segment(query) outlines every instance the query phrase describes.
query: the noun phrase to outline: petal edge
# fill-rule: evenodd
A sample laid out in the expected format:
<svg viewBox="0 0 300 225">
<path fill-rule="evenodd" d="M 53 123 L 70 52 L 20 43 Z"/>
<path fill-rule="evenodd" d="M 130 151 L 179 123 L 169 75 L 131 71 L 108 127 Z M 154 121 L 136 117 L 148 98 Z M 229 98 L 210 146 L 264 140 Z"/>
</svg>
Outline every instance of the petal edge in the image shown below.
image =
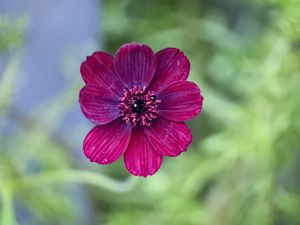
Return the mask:
<svg viewBox="0 0 300 225">
<path fill-rule="evenodd" d="M 186 80 L 189 74 L 190 70 L 190 63 L 187 57 L 180 49 L 174 48 L 166 48 L 159 51 L 155 54 L 157 60 L 157 64 L 156 71 L 154 77 L 149 86 L 149 90 L 153 91 L 158 92 L 171 83 L 175 81 Z"/>
<path fill-rule="evenodd" d="M 177 81 L 172 83 L 159 92 L 157 95 L 161 102 L 158 107 L 159 107 L 159 115 L 167 119 L 174 121 L 183 121 L 192 119 L 200 113 L 202 108 L 203 97 L 199 88 L 196 84 L 190 81 Z"/>
<path fill-rule="evenodd" d="M 109 91 L 105 89 L 92 85 L 88 84 L 82 88 L 79 94 L 79 99 L 80 107 L 82 111 L 86 118 L 87 118 L 92 122 L 99 125 L 105 124 L 110 122 L 119 117 L 119 112 L 117 106 L 119 102 L 118 97 Z"/>
<path fill-rule="evenodd" d="M 89 158 L 91 162 L 95 162 L 101 164 L 108 164 L 113 162 L 120 158 L 125 151 L 128 145 L 130 139 L 131 133 L 131 127 L 117 119 L 111 123 L 104 125 L 99 125 L 94 127 L 87 135 L 84 140 L 83 145 L 84 153 L 88 159 Z"/>
<path fill-rule="evenodd" d="M 127 149 L 124 155 L 124 159 L 125 165 L 128 171 L 133 175 L 138 176 L 142 176 L 146 177 L 154 174 L 158 171 L 161 165 L 163 156 L 158 153 L 154 150 L 148 141 L 144 133 L 143 128 L 135 128 L 132 132 L 131 138 Z"/>
<path fill-rule="evenodd" d="M 160 154 L 164 156 L 174 157 L 178 155 L 187 150 L 188 147 L 192 141 L 192 134 L 187 125 L 182 122 L 178 122 L 170 121 L 160 117 L 151 126 L 146 128 L 145 132 L 150 143 L 155 150 Z"/>
<path fill-rule="evenodd" d="M 117 75 L 122 82 L 125 87 L 130 88 L 136 87 L 140 88 L 147 87 L 151 81 L 154 75 L 156 67 L 156 58 L 151 48 L 144 44 L 134 43 L 124 44 L 124 45 L 120 47 L 115 56 L 114 61 L 114 68 Z"/>
<path fill-rule="evenodd" d="M 113 56 L 112 56 L 108 53 L 100 51 L 96 52 L 94 52 L 91 56 L 87 56 L 86 60 L 81 64 L 80 71 L 83 79 L 86 84 L 90 84 L 98 86 L 104 88 L 108 89 L 112 92 L 121 97 L 123 92 L 123 87 L 121 83 L 116 75 L 114 71 L 113 64 Z"/>
</svg>

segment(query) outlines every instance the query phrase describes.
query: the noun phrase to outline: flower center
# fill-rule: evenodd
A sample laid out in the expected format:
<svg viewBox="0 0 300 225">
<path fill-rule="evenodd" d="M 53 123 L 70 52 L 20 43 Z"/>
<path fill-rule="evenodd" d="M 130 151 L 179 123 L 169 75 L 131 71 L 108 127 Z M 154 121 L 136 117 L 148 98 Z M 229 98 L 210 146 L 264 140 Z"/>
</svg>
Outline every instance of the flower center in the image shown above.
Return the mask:
<svg viewBox="0 0 300 225">
<path fill-rule="evenodd" d="M 137 88 L 135 87 L 131 89 L 125 89 L 123 96 L 120 100 L 118 107 L 120 113 L 120 117 L 128 124 L 131 124 L 133 127 L 137 125 L 146 126 L 150 126 L 153 120 L 157 117 L 158 109 L 158 105 L 161 101 L 155 96 L 153 91 L 146 91 L 146 88 Z"/>
</svg>

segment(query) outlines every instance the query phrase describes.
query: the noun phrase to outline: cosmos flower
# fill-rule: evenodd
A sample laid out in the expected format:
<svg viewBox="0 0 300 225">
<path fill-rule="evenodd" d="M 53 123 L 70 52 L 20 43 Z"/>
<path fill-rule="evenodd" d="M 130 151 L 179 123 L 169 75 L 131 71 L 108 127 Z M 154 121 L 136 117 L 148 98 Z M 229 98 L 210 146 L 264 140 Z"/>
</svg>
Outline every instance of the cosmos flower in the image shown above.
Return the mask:
<svg viewBox="0 0 300 225">
<path fill-rule="evenodd" d="M 81 90 L 79 96 L 80 107 L 83 113 L 95 126 L 86 136 L 83 143 L 84 154 L 93 162 L 104 164 L 113 163 L 123 155 L 126 168 L 133 175 L 146 177 L 157 172 L 161 165 L 164 156 L 174 157 L 186 151 L 192 140 L 192 133 L 183 121 L 192 119 L 201 112 L 203 98 L 199 89 L 195 83 L 186 80 L 189 74 L 190 66 L 189 59 L 177 48 L 165 48 L 154 54 L 151 48 L 144 44 L 134 43 L 122 45 L 114 57 L 106 52 L 95 52 L 83 62 L 80 69 L 85 85 Z"/>
</svg>

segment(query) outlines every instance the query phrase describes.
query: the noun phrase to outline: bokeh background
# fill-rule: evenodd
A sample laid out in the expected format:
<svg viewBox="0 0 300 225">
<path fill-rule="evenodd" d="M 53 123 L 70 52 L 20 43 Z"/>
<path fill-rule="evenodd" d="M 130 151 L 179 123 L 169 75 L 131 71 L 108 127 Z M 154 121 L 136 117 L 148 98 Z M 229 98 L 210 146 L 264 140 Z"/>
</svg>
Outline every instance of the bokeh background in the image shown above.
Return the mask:
<svg viewBox="0 0 300 225">
<path fill-rule="evenodd" d="M 1 225 L 189 225 L 300 225 L 300 27 L 300 0 L 294 0 L 138 0 L 52 0 L 1 0 L 0 5 L 0 218 Z M 191 73 L 189 78 L 199 85 L 205 98 L 201 115 L 188 123 L 193 133 L 193 142 L 188 151 L 175 158 L 166 158 L 160 170 L 154 176 L 145 178 L 131 177 L 124 168 L 122 159 L 114 164 L 106 166 L 91 164 L 83 155 L 81 142 L 92 125 L 81 114 L 78 103 L 78 93 L 83 84 L 79 71 L 80 65 L 86 56 L 97 50 L 103 50 L 113 53 L 124 43 L 133 41 L 147 43 L 156 51 L 166 47 L 176 47 L 182 49 L 191 60 Z"/>
</svg>

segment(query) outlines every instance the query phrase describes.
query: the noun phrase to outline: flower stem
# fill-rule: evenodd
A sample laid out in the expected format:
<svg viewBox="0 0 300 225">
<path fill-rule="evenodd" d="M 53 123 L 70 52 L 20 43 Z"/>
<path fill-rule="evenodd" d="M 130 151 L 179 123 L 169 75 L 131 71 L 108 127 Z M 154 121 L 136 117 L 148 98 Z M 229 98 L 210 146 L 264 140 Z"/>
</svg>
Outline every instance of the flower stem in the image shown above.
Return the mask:
<svg viewBox="0 0 300 225">
<path fill-rule="evenodd" d="M 49 184 L 62 183 L 76 183 L 93 185 L 114 192 L 118 193 L 122 193 L 130 191 L 136 182 L 136 179 L 132 177 L 128 178 L 127 180 L 122 182 L 114 180 L 103 175 L 88 171 L 82 170 L 61 170 L 59 171 L 55 171 L 43 172 L 28 176 L 20 178 L 10 181 L 10 184 L 13 191 L 18 191 L 30 188 L 32 188 Z"/>
<path fill-rule="evenodd" d="M 8 187 L 3 187 L 2 190 L 2 197 L 1 216 L 1 224 L 4 225 L 17 225 L 16 218 L 15 220 L 15 215 L 13 205 L 13 195 L 11 189 L 7 188 Z"/>
</svg>

